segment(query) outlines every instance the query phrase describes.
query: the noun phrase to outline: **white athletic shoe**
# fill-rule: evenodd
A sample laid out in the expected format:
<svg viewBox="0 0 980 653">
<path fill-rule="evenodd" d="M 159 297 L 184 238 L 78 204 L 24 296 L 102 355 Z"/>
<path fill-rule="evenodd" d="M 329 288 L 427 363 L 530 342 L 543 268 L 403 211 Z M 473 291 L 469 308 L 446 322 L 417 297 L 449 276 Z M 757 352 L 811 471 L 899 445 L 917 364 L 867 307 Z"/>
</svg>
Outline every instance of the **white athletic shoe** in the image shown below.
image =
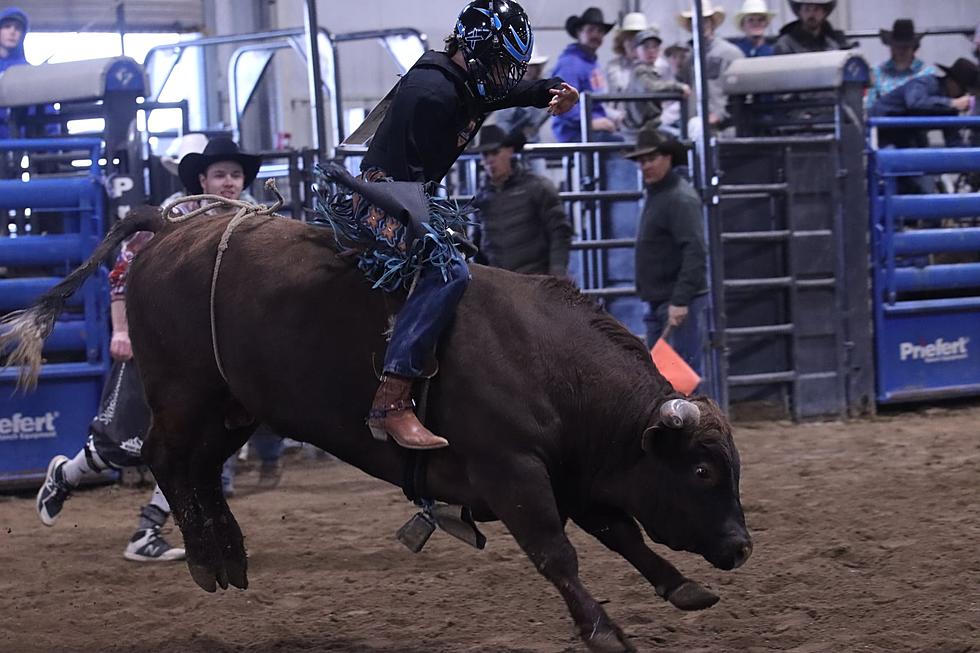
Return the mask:
<svg viewBox="0 0 980 653">
<path fill-rule="evenodd" d="M 129 560 L 140 562 L 175 561 L 182 560 L 186 558 L 184 549 L 171 547 L 161 535 L 158 526 L 143 530 L 137 530 L 132 537 L 124 552 L 124 557 Z"/>
<path fill-rule="evenodd" d="M 53 526 L 57 520 L 63 507 L 65 501 L 69 499 L 74 488 L 65 481 L 63 473 L 63 467 L 68 461 L 67 456 L 59 455 L 51 459 L 48 466 L 45 480 L 38 492 L 36 500 L 36 509 L 42 523 L 47 526 Z"/>
</svg>

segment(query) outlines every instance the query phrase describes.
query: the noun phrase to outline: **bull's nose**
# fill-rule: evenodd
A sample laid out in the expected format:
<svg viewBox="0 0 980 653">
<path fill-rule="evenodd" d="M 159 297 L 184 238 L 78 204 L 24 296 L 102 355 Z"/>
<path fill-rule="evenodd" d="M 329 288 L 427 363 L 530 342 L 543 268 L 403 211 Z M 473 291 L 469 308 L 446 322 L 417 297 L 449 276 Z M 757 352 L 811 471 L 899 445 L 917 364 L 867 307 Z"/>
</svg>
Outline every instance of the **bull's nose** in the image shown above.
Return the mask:
<svg viewBox="0 0 980 653">
<path fill-rule="evenodd" d="M 747 540 L 739 546 L 736 552 L 734 562 L 734 568 L 739 568 L 746 562 L 751 555 L 753 548 L 751 541 Z"/>
</svg>

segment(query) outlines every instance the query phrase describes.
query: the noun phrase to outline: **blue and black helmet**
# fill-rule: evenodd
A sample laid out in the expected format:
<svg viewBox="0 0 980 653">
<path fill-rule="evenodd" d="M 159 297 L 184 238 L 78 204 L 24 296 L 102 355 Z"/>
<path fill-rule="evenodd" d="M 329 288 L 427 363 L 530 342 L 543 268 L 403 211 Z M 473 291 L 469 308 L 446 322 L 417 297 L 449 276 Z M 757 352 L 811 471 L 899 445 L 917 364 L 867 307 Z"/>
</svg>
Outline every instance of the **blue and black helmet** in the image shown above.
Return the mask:
<svg viewBox="0 0 980 653">
<path fill-rule="evenodd" d="M 502 100 L 524 76 L 532 52 L 534 36 L 526 14 L 521 6 L 512 0 L 472 0 L 459 14 L 454 32 L 457 44 L 466 61 L 468 71 L 480 96 L 486 101 L 492 102 Z"/>
</svg>

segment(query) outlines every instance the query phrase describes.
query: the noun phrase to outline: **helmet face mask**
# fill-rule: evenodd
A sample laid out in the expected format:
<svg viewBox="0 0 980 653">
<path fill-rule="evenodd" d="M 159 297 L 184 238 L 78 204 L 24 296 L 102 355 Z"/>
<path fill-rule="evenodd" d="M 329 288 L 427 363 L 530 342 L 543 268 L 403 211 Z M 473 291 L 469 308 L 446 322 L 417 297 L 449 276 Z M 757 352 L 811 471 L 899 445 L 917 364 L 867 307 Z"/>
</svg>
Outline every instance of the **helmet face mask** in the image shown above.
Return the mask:
<svg viewBox="0 0 980 653">
<path fill-rule="evenodd" d="M 458 46 L 466 62 L 468 72 L 481 98 L 489 103 L 502 100 L 524 76 L 533 48 L 533 32 L 522 8 L 515 2 L 508 0 L 474 0 L 463 9 L 458 18 L 454 32 Z"/>
</svg>

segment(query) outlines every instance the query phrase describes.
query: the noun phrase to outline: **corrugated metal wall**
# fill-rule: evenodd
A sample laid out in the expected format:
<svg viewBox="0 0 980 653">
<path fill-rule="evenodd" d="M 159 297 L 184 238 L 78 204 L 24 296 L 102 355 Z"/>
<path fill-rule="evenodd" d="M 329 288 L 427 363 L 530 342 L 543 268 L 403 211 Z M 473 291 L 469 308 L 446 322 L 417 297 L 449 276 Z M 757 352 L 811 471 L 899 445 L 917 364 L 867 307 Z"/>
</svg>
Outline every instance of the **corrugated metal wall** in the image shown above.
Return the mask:
<svg viewBox="0 0 980 653">
<path fill-rule="evenodd" d="M 115 0 L 19 0 L 16 4 L 27 13 L 31 31 L 80 31 L 95 32 L 116 30 L 116 8 L 120 3 Z M 203 0 L 126 0 L 123 4 L 127 31 L 159 31 L 176 32 L 201 31 L 204 26 Z"/>
</svg>

